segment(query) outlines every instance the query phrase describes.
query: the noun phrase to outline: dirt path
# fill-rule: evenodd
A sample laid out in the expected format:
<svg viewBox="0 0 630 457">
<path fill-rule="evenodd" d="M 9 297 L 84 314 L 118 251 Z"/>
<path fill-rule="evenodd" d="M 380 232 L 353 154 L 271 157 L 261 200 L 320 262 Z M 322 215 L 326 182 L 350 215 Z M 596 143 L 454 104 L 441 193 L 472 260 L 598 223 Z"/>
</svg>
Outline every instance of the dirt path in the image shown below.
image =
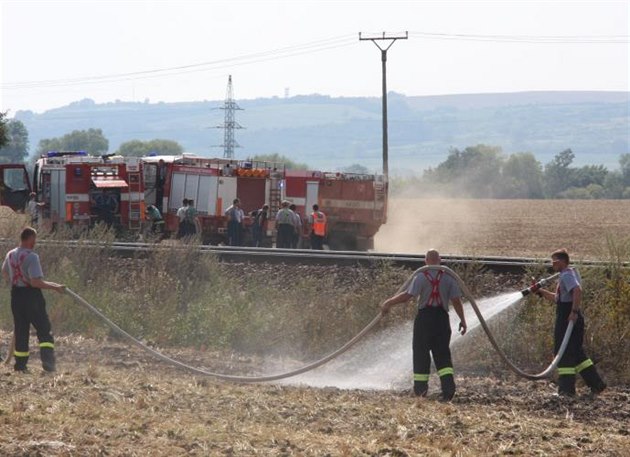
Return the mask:
<svg viewBox="0 0 630 457">
<path fill-rule="evenodd" d="M 80 338 L 60 338 L 58 342 L 60 356 L 59 371 L 55 376 L 43 375 L 35 355 L 29 374 L 15 374 L 4 365 L 0 370 L 0 421 L 2 428 L 0 455 L 108 455 L 112 456 L 201 455 L 329 455 L 338 456 L 489 455 L 588 455 L 625 456 L 630 448 L 630 438 L 627 427 L 630 420 L 630 389 L 618 387 L 610 389 L 598 399 L 565 400 L 553 397 L 554 387 L 549 383 L 531 383 L 512 379 L 500 381 L 482 377 L 457 377 L 460 388 L 453 404 L 443 404 L 431 399 L 417 400 L 407 392 L 371 392 L 264 385 L 232 385 L 189 376 L 157 363 L 117 343 L 100 343 Z M 250 370 L 257 364 L 255 360 L 236 356 L 224 358 L 218 353 L 181 351 L 178 355 L 201 365 L 227 371 Z"/>
</svg>

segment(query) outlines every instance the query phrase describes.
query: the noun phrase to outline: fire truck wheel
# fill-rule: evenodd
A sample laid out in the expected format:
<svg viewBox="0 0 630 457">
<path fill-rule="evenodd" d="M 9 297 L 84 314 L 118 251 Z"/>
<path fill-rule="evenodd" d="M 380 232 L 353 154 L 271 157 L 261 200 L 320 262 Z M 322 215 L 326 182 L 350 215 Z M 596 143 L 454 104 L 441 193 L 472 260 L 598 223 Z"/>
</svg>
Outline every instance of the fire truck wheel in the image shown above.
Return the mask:
<svg viewBox="0 0 630 457">
<path fill-rule="evenodd" d="M 357 240 L 356 236 L 348 232 L 334 232 L 328 235 L 328 244 L 331 250 L 337 250 L 356 251 L 358 246 L 357 245 Z"/>
</svg>

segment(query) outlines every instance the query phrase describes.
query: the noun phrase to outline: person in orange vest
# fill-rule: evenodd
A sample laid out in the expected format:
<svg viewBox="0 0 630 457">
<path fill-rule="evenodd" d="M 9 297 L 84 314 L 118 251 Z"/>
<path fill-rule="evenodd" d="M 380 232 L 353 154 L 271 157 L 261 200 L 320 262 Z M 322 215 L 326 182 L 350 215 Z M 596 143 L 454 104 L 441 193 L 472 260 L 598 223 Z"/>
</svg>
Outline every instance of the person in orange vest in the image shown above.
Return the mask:
<svg viewBox="0 0 630 457">
<path fill-rule="evenodd" d="M 312 206 L 313 211 L 309 218 L 309 223 L 311 227 L 310 242 L 311 240 L 311 248 L 315 250 L 322 250 L 324 241 L 327 234 L 327 219 L 326 214 L 319 210 L 319 205 L 315 204 Z"/>
</svg>

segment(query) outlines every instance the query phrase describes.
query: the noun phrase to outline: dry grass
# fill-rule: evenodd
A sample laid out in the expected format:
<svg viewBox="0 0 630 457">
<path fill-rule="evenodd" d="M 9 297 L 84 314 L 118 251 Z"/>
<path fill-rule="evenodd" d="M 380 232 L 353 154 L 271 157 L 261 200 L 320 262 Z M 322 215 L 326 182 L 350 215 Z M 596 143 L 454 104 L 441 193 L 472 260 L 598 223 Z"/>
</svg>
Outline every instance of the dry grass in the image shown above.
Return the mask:
<svg viewBox="0 0 630 457">
<path fill-rule="evenodd" d="M 0 448 L 1 455 L 47 455 L 172 456 L 176 455 L 365 456 L 580 455 L 625 456 L 630 445 L 627 423 L 630 418 L 630 389 L 615 388 L 596 400 L 560 400 L 552 396 L 553 387 L 545 383 L 530 383 L 514 380 L 498 382 L 488 378 L 458 378 L 460 389 L 453 404 L 443 404 L 430 400 L 417 400 L 405 392 L 369 392 L 260 385 L 233 385 L 192 377 L 154 362 L 135 351 L 112 343 L 105 344 L 81 338 L 67 337 L 59 340 L 60 370 L 56 376 L 43 376 L 34 362 L 31 374 L 21 375 L 1 369 L 0 421 L 3 432 Z M 201 357 L 211 367 L 223 369 L 226 363 L 216 353 L 194 353 L 187 356 Z"/>
<path fill-rule="evenodd" d="M 433 247 L 444 253 L 470 255 L 497 255 L 546 257 L 558 247 L 565 247 L 577 258 L 599 258 L 606 253 L 606 235 L 624 236 L 630 232 L 630 200 L 485 200 L 463 199 L 420 199 L 391 199 L 389 207 L 388 223 L 381 228 L 376 238 L 376 249 L 382 251 L 407 252 L 423 252 Z"/>
<path fill-rule="evenodd" d="M 458 378 L 460 389 L 453 405 L 413 399 L 405 392 L 368 392 L 257 385 L 233 385 L 192 377 L 160 364 L 131 349 L 108 340 L 104 327 L 63 297 L 47 294 L 54 328 L 60 335 L 80 331 L 83 336 L 58 337 L 59 369 L 57 376 L 42 376 L 35 360 L 31 361 L 32 373 L 22 375 L 0 368 L 0 423 L 3 427 L 0 455 L 169 455 L 331 455 L 335 456 L 496 455 L 626 455 L 630 445 L 627 424 L 630 419 L 630 390 L 622 385 L 613 386 L 600 400 L 562 400 L 552 397 L 554 387 L 547 383 L 529 383 L 510 378 L 491 355 L 482 357 L 487 348 L 471 339 L 469 359 L 455 362 L 459 373 L 466 367 L 496 369 L 498 377 Z M 337 347 L 372 318 L 380 301 L 396 289 L 407 274 L 386 266 L 374 272 L 351 269 L 247 265 L 225 266 L 191 251 L 177 257 L 169 253 L 141 259 L 112 259 L 107 249 L 93 252 L 42 246 L 39 250 L 48 276 L 73 287 L 132 333 L 162 347 L 182 361 L 221 372 L 257 373 L 263 362 L 255 355 L 275 350 L 289 355 L 314 357 Z M 532 306 L 530 314 L 516 312 L 508 317 L 520 328 L 505 324 L 499 338 L 521 362 L 541 362 L 549 351 L 550 306 L 538 314 Z M 463 206 L 445 212 L 460 218 L 459 225 L 429 218 L 423 240 L 447 252 L 455 252 L 438 243 L 440 233 L 460 243 L 504 242 L 508 234 L 482 235 L 486 218 L 467 216 Z M 612 329 L 626 324 L 610 313 L 588 321 L 600 325 L 588 330 L 596 348 L 618 354 L 623 332 L 611 339 Z M 587 277 L 591 304 L 617 297 L 619 305 L 630 303 L 625 272 L 603 287 L 601 279 Z M 462 272 L 472 286 L 482 284 L 481 292 L 501 285 L 472 267 Z M 493 218 L 510 220 L 504 227 L 515 226 L 515 218 L 497 201 Z M 6 293 L 0 297 L 0 324 L 6 328 L 10 321 Z M 13 219 L 2 229 L 12 238 L 23 222 Z M 409 318 L 414 310 L 400 308 L 388 322 Z M 618 260 L 627 258 L 628 246 L 616 250 Z M 111 233 L 91 233 L 103 240 L 111 239 Z M 526 340 L 531 353 L 518 353 Z M 1 341 L 8 341 L 7 333 L 0 333 Z M 599 235 L 596 227 L 590 239 Z"/>
</svg>

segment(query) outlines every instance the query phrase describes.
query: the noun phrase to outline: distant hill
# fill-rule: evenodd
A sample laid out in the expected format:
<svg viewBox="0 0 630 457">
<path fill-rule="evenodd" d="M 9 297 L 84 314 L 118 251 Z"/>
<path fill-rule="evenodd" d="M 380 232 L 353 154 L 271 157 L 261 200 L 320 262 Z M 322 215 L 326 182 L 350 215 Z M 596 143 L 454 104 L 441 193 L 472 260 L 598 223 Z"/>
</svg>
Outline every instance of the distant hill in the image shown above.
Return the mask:
<svg viewBox="0 0 630 457">
<path fill-rule="evenodd" d="M 531 151 L 544 163 L 561 150 L 571 148 L 576 154 L 576 165 L 602 164 L 615 169 L 619 154 L 630 151 L 630 92 L 524 92 L 519 93 L 418 96 L 409 97 L 395 93 L 389 93 L 390 170 L 401 172 L 422 170 L 436 165 L 445 158 L 450 147 L 462 148 L 481 143 L 501 146 L 505 152 Z M 286 98 L 238 100 L 244 111 L 237 112 L 237 121 L 247 128 L 237 132 L 237 140 L 244 147 L 236 152 L 239 157 L 276 152 L 321 169 L 335 169 L 354 163 L 360 163 L 375 171 L 381 168 L 381 98 L 351 98 L 311 95 Z M 187 151 L 208 156 L 222 156 L 222 149 L 210 147 L 222 143 L 223 131 L 212 128 L 222 123 L 221 101 L 166 103 L 117 102 L 101 104 L 87 99 L 39 114 L 19 110 L 15 117 L 24 122 L 29 132 L 32 152 L 40 139 L 59 136 L 76 129 L 101 128 L 110 142 L 110 150 L 114 151 L 122 142 L 134 139 L 164 138 L 179 141 Z"/>
</svg>

